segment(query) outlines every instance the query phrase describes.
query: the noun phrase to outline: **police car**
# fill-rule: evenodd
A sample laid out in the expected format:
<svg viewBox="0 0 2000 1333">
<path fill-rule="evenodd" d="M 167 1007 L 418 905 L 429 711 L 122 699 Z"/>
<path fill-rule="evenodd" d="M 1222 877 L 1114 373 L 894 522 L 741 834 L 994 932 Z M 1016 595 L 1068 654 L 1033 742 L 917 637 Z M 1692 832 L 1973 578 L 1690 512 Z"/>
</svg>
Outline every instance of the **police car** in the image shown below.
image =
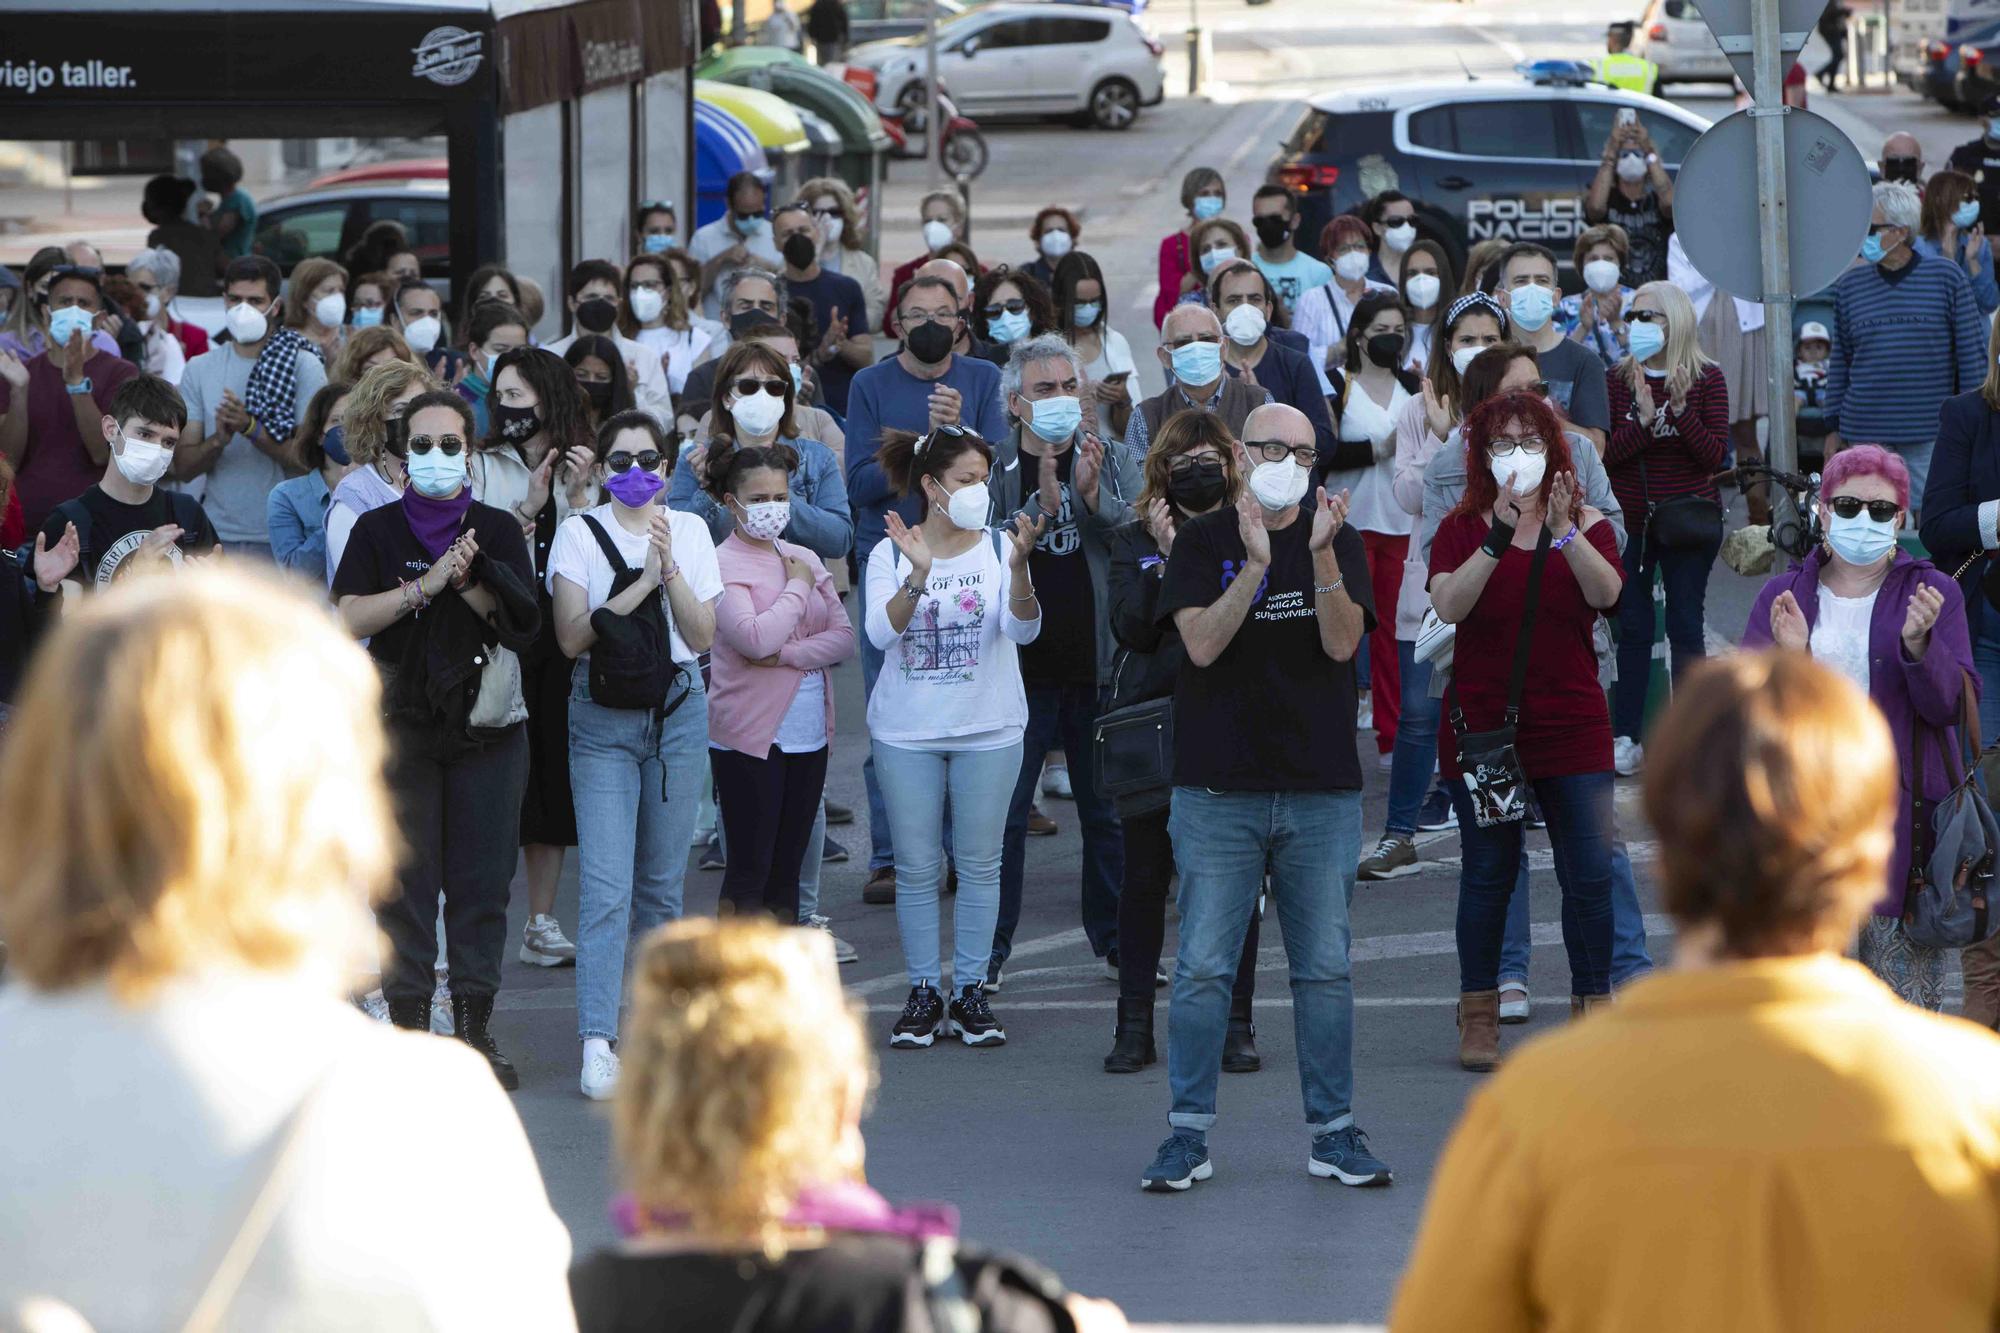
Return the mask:
<svg viewBox="0 0 2000 1333">
<path fill-rule="evenodd" d="M 1294 191 L 1304 220 L 1299 235 L 1313 249 L 1324 223 L 1386 189 L 1397 189 L 1416 203 L 1419 234 L 1442 243 L 1460 274 L 1468 247 L 1486 238 L 1539 242 L 1556 251 L 1568 281 L 1572 243 L 1585 226 L 1583 203 L 1618 114 L 1629 107 L 1647 131 L 1671 175 L 1709 121 L 1663 100 L 1559 76 L 1524 77 L 1385 85 L 1330 94 L 1313 100 L 1270 168 L 1269 179 Z"/>
</svg>

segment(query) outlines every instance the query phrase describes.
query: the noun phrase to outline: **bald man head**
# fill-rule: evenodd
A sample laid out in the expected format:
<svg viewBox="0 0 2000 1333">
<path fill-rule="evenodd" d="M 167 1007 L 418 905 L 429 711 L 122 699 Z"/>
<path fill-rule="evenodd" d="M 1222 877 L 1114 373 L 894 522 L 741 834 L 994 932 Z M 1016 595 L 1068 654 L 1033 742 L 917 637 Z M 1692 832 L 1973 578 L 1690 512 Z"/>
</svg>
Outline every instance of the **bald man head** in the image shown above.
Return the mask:
<svg viewBox="0 0 2000 1333">
<path fill-rule="evenodd" d="M 1924 178 L 1924 164 L 1921 147 L 1914 136 L 1906 132 L 1898 132 L 1887 137 L 1882 146 L 1879 163 L 1884 179 L 1905 181 L 1920 186 Z"/>
<path fill-rule="evenodd" d="M 1268 403 L 1253 410 L 1246 418 L 1242 434 L 1243 466 L 1253 494 L 1266 511 L 1278 516 L 1294 508 L 1308 491 L 1315 454 L 1315 434 L 1310 420 L 1298 409 L 1285 404 Z"/>
</svg>

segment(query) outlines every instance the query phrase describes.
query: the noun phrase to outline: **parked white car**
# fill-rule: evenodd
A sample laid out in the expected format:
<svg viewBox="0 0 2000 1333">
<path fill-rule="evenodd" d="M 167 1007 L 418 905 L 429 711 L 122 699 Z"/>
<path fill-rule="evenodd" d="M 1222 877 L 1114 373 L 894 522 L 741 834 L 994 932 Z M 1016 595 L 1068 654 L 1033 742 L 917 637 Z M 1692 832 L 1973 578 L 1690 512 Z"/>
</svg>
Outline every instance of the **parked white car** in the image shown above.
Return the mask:
<svg viewBox="0 0 2000 1333">
<path fill-rule="evenodd" d="M 1655 62 L 1660 71 L 1654 93 L 1671 84 L 1693 82 L 1731 82 L 1735 77 L 1735 71 L 1702 17 L 1697 0 L 1650 0 L 1633 34 L 1632 53 Z M 1811 33 L 1799 58 L 1809 73 L 1823 68 L 1831 57 L 1831 50 L 1816 30 Z"/>
<path fill-rule="evenodd" d="M 1110 6 L 1084 4 L 1002 3 L 980 6 L 938 26 L 938 73 L 961 111 L 972 117 L 1067 115 L 1104 129 L 1128 129 L 1143 107 L 1158 104 L 1165 96 L 1161 46 L 1131 15 Z M 862 44 L 847 54 L 848 65 L 874 75 L 873 102 L 883 112 L 905 112 L 922 101 L 927 58 L 922 36 Z"/>
</svg>

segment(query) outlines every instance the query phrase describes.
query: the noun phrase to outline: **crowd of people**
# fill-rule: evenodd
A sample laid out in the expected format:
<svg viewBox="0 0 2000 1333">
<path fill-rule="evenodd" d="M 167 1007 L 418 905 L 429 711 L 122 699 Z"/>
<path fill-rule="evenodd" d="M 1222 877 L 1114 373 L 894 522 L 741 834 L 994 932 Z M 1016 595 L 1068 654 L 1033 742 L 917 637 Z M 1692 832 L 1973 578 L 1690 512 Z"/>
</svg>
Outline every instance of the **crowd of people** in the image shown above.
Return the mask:
<svg viewBox="0 0 2000 1333">
<path fill-rule="evenodd" d="M 944 1270 L 906 1252 L 954 1237 L 951 1219 L 897 1211 L 858 1188 L 867 1040 L 838 997 L 837 965 L 858 957 L 821 910 L 820 876 L 853 812 L 827 799 L 838 666 L 860 657 L 870 850 L 862 902 L 895 908 L 908 995 L 878 1045 L 1004 1047 L 1003 995 L 1044 795 L 1074 798 L 1079 925 L 1117 991 L 1110 1074 L 1156 1064 L 1155 1003 L 1167 991 L 1168 1130 L 1139 1183 L 1171 1195 L 1210 1178 L 1222 1074 L 1258 1071 L 1253 986 L 1265 913 L 1285 944 L 1311 1175 L 1365 1188 L 1395 1178 L 1358 1120 L 1349 909 L 1357 886 L 1421 871 L 1420 832 L 1458 830 L 1456 1062 L 1479 1073 L 1502 1066 L 1501 1028 L 1530 1018 L 1527 830 L 1546 829 L 1560 888 L 1572 1017 L 1613 1012 L 1507 1067 L 1476 1104 L 1446 1169 L 1406 1299 L 1409 1327 L 1444 1327 L 1523 1279 L 1501 1200 L 1539 1186 L 1540 1157 L 1490 1169 L 1522 1137 L 1558 1133 L 1547 1089 L 1637 1024 L 1700 1014 L 1676 1040 L 1725 1040 L 1760 1075 L 1806 1020 L 1745 1037 L 1759 1004 L 1847 1005 L 1913 1068 L 1973 1042 L 1887 1002 L 1941 1011 L 1950 947 L 1910 923 L 1940 836 L 1934 812 L 1966 788 L 1955 755 L 2000 724 L 2000 343 L 1982 175 L 1877 184 L 1868 236 L 1824 319 L 1801 324 L 1793 401 L 1762 391 L 1763 311 L 1702 280 L 1672 235 L 1673 187 L 1640 125 L 1614 128 L 1570 254 L 1525 241 L 1451 255 L 1393 188 L 1307 237 L 1291 190 L 1260 186 L 1238 221 L 1219 171 L 1185 174 L 1182 224 L 1159 243 L 1158 392 L 1147 396 L 1078 212 L 1055 203 L 1034 214 L 1023 261 L 980 261 L 956 191 L 919 201 L 923 250 L 883 276 L 847 185 L 821 178 L 778 201 L 756 174 L 732 178 L 723 215 L 685 233 L 670 203 L 637 208 L 626 255 L 576 263 L 554 300 L 501 265 L 481 267 L 448 309 L 394 223 L 286 273 L 247 244 L 255 206 L 219 163 L 203 222 L 170 182 L 146 190 L 161 229 L 118 276 L 81 242 L 28 263 L 0 356 L 0 721 L 32 674 L 5 753 L 27 870 L 0 897 L 26 995 L 0 1000 L 0 1037 L 36 1060 L 88 1039 L 104 1060 L 170 1063 L 169 1022 L 249 1045 L 287 1025 L 323 1032 L 331 1068 L 298 1058 L 182 1160 L 186 1172 L 280 1193 L 223 1300 L 317 1295 L 271 1248 L 332 1236 L 373 1177 L 287 1171 L 289 1146 L 421 1055 L 321 1003 L 337 989 L 391 1028 L 452 1034 L 510 1091 L 523 1081 L 493 1028 L 504 957 L 576 969 L 577 1087 L 616 1106 L 632 1243 L 570 1275 L 585 1327 L 652 1310 L 668 1328 L 722 1323 L 732 1301 L 1014 1301 L 1024 1329 L 1057 1305 L 1080 1327 L 1117 1318 L 1008 1261 L 953 1246 Z M 1760 460 L 1758 421 L 1793 411 L 1819 481 L 1817 549 L 1767 582 L 1741 640 L 1775 653 L 1707 668 L 1707 586 L 1728 526 L 1722 483 Z M 561 1243 L 514 1126 L 456 1056 L 395 1092 L 467 1105 L 471 1133 L 442 1157 L 374 1165 L 443 1186 L 481 1164 L 493 1206 L 450 1243 L 466 1262 L 514 1254 L 524 1299 L 568 1308 Z M 1722 978 L 1624 990 L 1654 970 L 1613 784 L 1643 772 L 1685 968 Z M 1574 1116 L 1579 1145 L 1664 1155 L 1620 1110 L 1649 1086 L 1637 1074 Z M 1959 943 L 1968 1018 L 2000 1025 L 2000 946 L 1981 929 Z M 1937 1121 L 1982 1126 L 1966 1157 L 1991 1181 L 1994 1101 L 1965 1088 Z M 1685 726 L 1648 729 L 1650 677 L 1661 622 Z M 250 1077 L 240 1052 L 174 1074 L 182 1106 Z M 66 684 L 129 672 L 117 710 L 78 712 Z M 104 1299 L 161 1302 L 192 1247 Z M 1380 838 L 1363 830 L 1364 747 L 1389 784 Z M 1830 832 L 1754 851 L 1802 800 Z M 224 304 L 212 339 L 173 310 L 203 282 Z M 104 786 L 107 746 L 138 761 L 101 808 L 59 806 Z M 366 890 L 383 946 L 369 967 L 348 948 Z M 722 874 L 713 908 L 686 891 L 691 847 Z M 555 914 L 570 849 L 580 883 L 573 941 Z M 1432 1269 L 1481 1246 L 1498 1258 L 1463 1285 Z M 1562 1261 L 1585 1265 L 1598 1237 L 1582 1204 Z M 128 801 L 135 833 L 77 847 Z M 506 921 L 517 866 L 530 910 L 517 945 Z M 1178 880 L 1178 947 L 1164 968 L 1166 894 Z M 380 1297 L 424 1301 L 449 1264 Z M 109 1294 L 126 1274 L 92 1266 L 74 1280 Z M 1743 473 L 1753 526 L 1769 520 L 1768 496 Z M 1849 949 L 1888 989 L 1827 957 Z M 199 1217 L 229 1240 L 219 1194 Z M 283 570 L 282 595 L 237 571 Z"/>
</svg>

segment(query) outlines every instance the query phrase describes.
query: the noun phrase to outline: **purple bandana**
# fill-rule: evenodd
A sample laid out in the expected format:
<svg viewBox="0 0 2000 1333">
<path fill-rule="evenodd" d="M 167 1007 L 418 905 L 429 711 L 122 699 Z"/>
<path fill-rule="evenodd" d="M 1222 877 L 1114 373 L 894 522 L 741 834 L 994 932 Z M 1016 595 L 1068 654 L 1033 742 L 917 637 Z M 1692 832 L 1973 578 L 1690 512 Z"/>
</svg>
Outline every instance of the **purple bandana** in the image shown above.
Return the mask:
<svg viewBox="0 0 2000 1333">
<path fill-rule="evenodd" d="M 434 560 L 440 558 L 456 539 L 472 501 L 470 486 L 462 487 L 457 496 L 447 500 L 432 499 L 421 495 L 413 485 L 402 491 L 401 504 L 411 531 Z"/>
</svg>

